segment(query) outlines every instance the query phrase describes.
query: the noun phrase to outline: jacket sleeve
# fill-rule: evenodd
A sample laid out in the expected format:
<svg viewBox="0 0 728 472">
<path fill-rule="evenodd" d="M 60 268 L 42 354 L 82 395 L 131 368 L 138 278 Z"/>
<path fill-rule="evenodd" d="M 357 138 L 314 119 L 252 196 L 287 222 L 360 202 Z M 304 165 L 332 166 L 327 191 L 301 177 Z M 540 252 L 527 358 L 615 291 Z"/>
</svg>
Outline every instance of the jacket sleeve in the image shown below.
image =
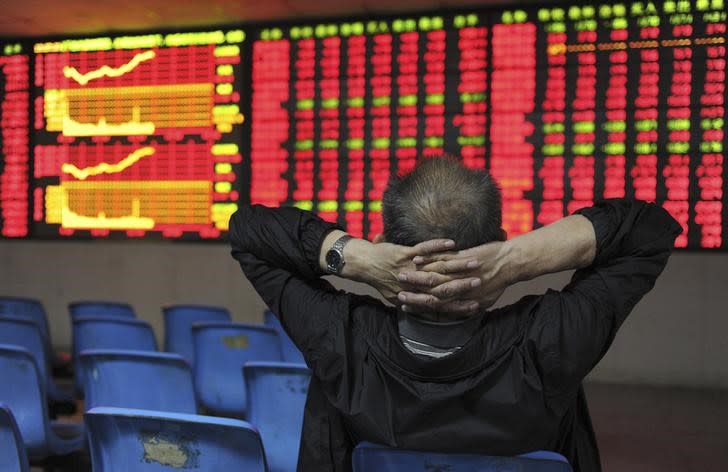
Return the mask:
<svg viewBox="0 0 728 472">
<path fill-rule="evenodd" d="M 640 299 L 651 290 L 667 262 L 677 236 L 681 231 L 680 225 L 660 206 L 646 202 L 622 200 L 608 200 L 577 212 L 590 220 L 594 228 L 597 246 L 595 259 L 590 267 L 576 271 L 568 285 L 560 292 L 549 290 L 544 296 L 537 312 L 533 318 L 529 340 L 534 343 L 539 356 L 545 391 L 549 394 L 557 395 L 574 389 L 601 359 L 611 344 L 620 326 Z"/>
<path fill-rule="evenodd" d="M 326 235 L 338 226 L 324 221 L 311 213 L 292 208 L 268 208 L 257 205 L 244 205 L 230 218 L 229 233 L 233 256 L 239 263 L 245 275 L 270 309 L 278 316 L 285 330 L 304 355 L 305 359 L 314 370 L 317 360 L 323 355 L 331 351 L 336 343 L 333 338 L 339 331 L 337 322 L 348 314 L 349 300 L 347 293 L 335 291 L 327 282 L 319 278 L 324 274 L 319 267 L 319 253 L 322 242 Z"/>
</svg>

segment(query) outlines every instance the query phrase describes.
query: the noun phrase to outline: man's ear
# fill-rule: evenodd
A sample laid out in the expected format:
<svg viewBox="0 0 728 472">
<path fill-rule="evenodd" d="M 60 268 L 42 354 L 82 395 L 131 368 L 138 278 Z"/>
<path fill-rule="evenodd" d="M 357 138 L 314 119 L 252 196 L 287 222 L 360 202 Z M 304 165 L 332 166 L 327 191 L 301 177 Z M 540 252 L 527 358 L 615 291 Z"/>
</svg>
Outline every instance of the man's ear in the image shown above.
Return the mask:
<svg viewBox="0 0 728 472">
<path fill-rule="evenodd" d="M 506 241 L 507 239 L 507 232 L 502 228 L 500 228 L 500 241 Z"/>
<path fill-rule="evenodd" d="M 372 241 L 375 244 L 386 242 L 386 241 L 385 237 L 383 233 L 380 233 L 376 235 Z"/>
</svg>

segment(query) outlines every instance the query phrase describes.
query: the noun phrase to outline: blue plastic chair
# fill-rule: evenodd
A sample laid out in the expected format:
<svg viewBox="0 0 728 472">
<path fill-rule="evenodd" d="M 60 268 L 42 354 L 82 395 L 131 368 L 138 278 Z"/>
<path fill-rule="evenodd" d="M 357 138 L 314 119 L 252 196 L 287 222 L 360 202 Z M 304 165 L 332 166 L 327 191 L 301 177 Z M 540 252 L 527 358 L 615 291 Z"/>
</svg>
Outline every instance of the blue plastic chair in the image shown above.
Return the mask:
<svg viewBox="0 0 728 472">
<path fill-rule="evenodd" d="M 11 411 L 7 406 L 0 404 L 0 471 L 7 472 L 27 472 L 29 469 L 29 465 L 26 451 L 17 424 Z"/>
<path fill-rule="evenodd" d="M 282 361 L 278 335 L 273 329 L 257 325 L 238 323 L 208 322 L 193 324 L 193 335 L 195 350 L 195 363 L 193 367 L 196 394 L 201 405 L 214 414 L 219 415 L 245 418 L 247 407 L 245 384 L 242 369 L 246 362 L 255 361 Z"/>
<path fill-rule="evenodd" d="M 572 468 L 562 455 L 548 451 L 538 451 L 520 456 L 512 457 L 493 456 L 469 454 L 454 454 L 412 451 L 390 448 L 365 442 L 358 445 L 353 452 L 352 459 L 354 472 L 366 472 L 374 470 L 381 472 L 439 470 L 451 472 L 467 472 L 472 471 L 489 472 L 571 472 Z"/>
<path fill-rule="evenodd" d="M 286 363 L 306 364 L 303 356 L 301 352 L 283 328 L 277 316 L 271 310 L 266 310 L 264 314 L 264 325 L 274 329 L 278 332 L 281 343 L 282 355 Z"/>
<path fill-rule="evenodd" d="M 132 408 L 196 414 L 197 408 L 190 365 L 181 356 L 174 354 L 139 351 L 87 350 L 80 353 L 82 367 L 86 373 L 84 389 L 86 410 L 101 406 Z"/>
<path fill-rule="evenodd" d="M 192 334 L 192 324 L 198 322 L 214 321 L 231 322 L 230 313 L 226 308 L 210 306 L 196 305 L 171 305 L 163 308 L 165 327 L 165 351 L 177 353 L 182 356 L 192 365 L 194 365 L 194 348 Z"/>
<path fill-rule="evenodd" d="M 0 344 L 15 345 L 24 349 L 31 353 L 35 359 L 43 383 L 49 400 L 56 402 L 70 402 L 74 401 L 72 396 L 61 390 L 56 384 L 52 377 L 48 363 L 48 358 L 45 343 L 42 337 L 41 331 L 36 322 L 28 318 L 12 316 L 4 316 L 0 318 Z"/>
<path fill-rule="evenodd" d="M 263 441 L 269 472 L 288 472 L 296 469 L 302 429 L 304 412 L 311 372 L 304 364 L 296 364 L 272 362 L 249 362 L 243 367 L 245 378 L 248 406 L 248 421 L 256 426 L 260 432 Z"/>
<path fill-rule="evenodd" d="M 38 367 L 32 354 L 25 350 L 12 345 L 0 345 L 0 371 L 3 377 L 2 389 L 0 387 L 0 402 L 8 406 L 13 413 L 26 449 L 31 461 L 44 459 L 50 456 L 62 456 L 81 450 L 86 442 L 82 425 L 78 424 L 50 421 L 45 400 L 46 396 Z"/>
<path fill-rule="evenodd" d="M 0 317 L 3 315 L 9 315 L 19 317 L 28 318 L 36 322 L 41 332 L 48 357 L 47 361 L 50 365 L 55 361 L 54 357 L 47 315 L 43 306 L 40 301 L 31 298 L 11 297 L 4 296 L 0 298 Z"/>
<path fill-rule="evenodd" d="M 99 407 L 91 410 L 84 415 L 89 432 L 90 453 L 94 472 L 153 472 L 164 471 L 177 472 L 181 470 L 218 471 L 237 470 L 251 472 L 265 472 L 266 468 L 263 449 L 259 434 L 254 427 L 243 421 L 223 418 L 132 409 Z"/>
<path fill-rule="evenodd" d="M 153 331 L 150 325 L 143 321 L 127 318 L 91 317 L 79 317 L 73 321 L 73 358 L 76 387 L 78 391 L 82 392 L 84 381 L 84 372 L 80 360 L 80 352 L 84 350 L 99 349 L 157 351 L 157 346 Z"/>
<path fill-rule="evenodd" d="M 68 305 L 72 321 L 77 318 L 89 316 L 100 317 L 104 316 L 109 317 L 132 318 L 136 317 L 135 313 L 131 305 L 126 303 L 106 301 L 79 301 L 73 302 Z"/>
</svg>

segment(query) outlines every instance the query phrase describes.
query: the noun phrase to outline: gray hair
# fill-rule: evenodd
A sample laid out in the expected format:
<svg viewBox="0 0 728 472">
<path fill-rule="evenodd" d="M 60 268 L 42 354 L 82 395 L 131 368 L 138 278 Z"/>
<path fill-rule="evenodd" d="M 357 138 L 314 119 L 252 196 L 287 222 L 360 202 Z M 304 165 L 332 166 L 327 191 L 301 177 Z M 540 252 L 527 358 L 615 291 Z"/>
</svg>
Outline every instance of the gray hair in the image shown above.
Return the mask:
<svg viewBox="0 0 728 472">
<path fill-rule="evenodd" d="M 391 177 L 383 196 L 383 216 L 384 236 L 388 242 L 410 246 L 430 239 L 447 238 L 455 241 L 457 250 L 501 239 L 501 192 L 495 180 L 484 170 L 469 169 L 454 158 L 447 156 L 422 159 L 408 175 Z"/>
</svg>

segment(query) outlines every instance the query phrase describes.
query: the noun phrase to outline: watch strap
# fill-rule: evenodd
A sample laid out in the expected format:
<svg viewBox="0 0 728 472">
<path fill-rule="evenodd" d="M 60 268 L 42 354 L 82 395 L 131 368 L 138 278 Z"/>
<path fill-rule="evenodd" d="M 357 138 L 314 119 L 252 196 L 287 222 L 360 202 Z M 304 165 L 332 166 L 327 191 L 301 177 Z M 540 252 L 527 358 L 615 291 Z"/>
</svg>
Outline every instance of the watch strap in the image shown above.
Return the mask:
<svg viewBox="0 0 728 472">
<path fill-rule="evenodd" d="M 343 251 L 345 246 L 349 240 L 354 238 L 350 235 L 346 234 L 336 240 L 329 251 L 332 252 L 336 252 L 339 256 L 339 262 L 337 266 L 328 265 L 328 269 L 330 273 L 338 275 L 340 274 L 345 264 L 344 256 Z"/>
<path fill-rule="evenodd" d="M 341 254 L 343 261 L 343 250 L 348 241 L 352 239 L 353 238 L 350 234 L 345 234 L 335 241 L 333 245 L 332 244 L 332 249 L 335 250 Z"/>
</svg>

